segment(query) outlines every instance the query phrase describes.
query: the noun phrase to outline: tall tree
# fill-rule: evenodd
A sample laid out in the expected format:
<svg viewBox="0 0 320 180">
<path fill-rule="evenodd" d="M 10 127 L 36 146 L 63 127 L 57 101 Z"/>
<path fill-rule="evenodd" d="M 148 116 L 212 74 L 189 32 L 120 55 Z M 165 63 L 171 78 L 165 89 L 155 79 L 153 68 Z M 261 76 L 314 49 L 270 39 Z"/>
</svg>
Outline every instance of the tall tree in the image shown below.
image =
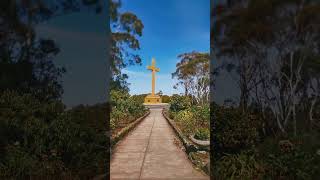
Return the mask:
<svg viewBox="0 0 320 180">
<path fill-rule="evenodd" d="M 142 36 L 142 31 L 144 26 L 141 20 L 134 14 L 130 12 L 119 12 L 119 8 L 121 7 L 121 0 L 110 0 L 110 13 L 111 37 L 111 50 L 110 54 L 111 60 L 111 68 L 113 80 L 113 84 L 117 84 L 122 87 L 126 87 L 127 83 L 126 82 L 127 76 L 121 73 L 121 70 L 129 65 L 140 64 L 141 66 L 141 59 L 139 55 L 132 52 L 140 49 L 140 44 L 138 38 Z"/>
<path fill-rule="evenodd" d="M 210 58 L 208 53 L 200 53 L 194 51 L 190 53 L 185 53 L 178 56 L 180 58 L 180 62 L 176 64 L 176 71 L 172 74 L 172 78 L 176 78 L 180 81 L 173 87 L 176 88 L 180 85 L 184 86 L 185 92 L 185 96 L 192 96 L 196 104 L 203 104 L 209 102 L 209 82 L 210 84 L 209 77 L 209 58 Z"/>
<path fill-rule="evenodd" d="M 246 0 L 237 3 L 233 2 L 229 6 L 225 6 L 222 10 L 217 21 L 218 35 L 214 38 L 219 47 L 216 51 L 219 57 L 228 57 L 236 68 L 239 75 L 239 81 L 241 93 L 240 102 L 247 102 L 251 97 L 251 102 L 256 101 L 262 107 L 262 111 L 269 108 L 273 113 L 279 128 L 283 132 L 287 132 L 288 129 L 292 129 L 295 134 L 297 133 L 297 109 L 299 104 L 301 104 L 303 91 L 310 92 L 304 88 L 310 89 L 309 83 L 313 76 L 306 76 L 310 70 L 310 64 L 316 60 L 319 56 L 319 26 L 320 18 L 317 12 L 320 8 L 320 5 L 316 1 L 298 0 L 297 1 L 285 0 L 260 1 L 256 0 Z M 247 61 L 250 57 L 254 61 Z M 292 128 L 287 127 L 292 123 Z M 240 103 L 245 106 L 248 103 Z M 245 74 L 251 74 L 247 77 Z"/>
<path fill-rule="evenodd" d="M 59 49 L 54 40 L 38 37 L 34 29 L 35 25 L 52 18 L 69 13 L 77 12 L 85 8 L 92 9 L 98 14 L 103 6 L 101 0 L 67 0 L 47 1 L 41 0 L 35 1 L 21 0 L 17 1 L 7 0 L 0 1 L 0 66 L 1 70 L 0 75 L 0 90 L 15 90 L 21 92 L 28 92 L 33 94 L 41 100 L 47 100 L 60 98 L 63 90 L 61 84 L 60 78 L 65 70 L 54 65 L 53 61 L 55 56 L 59 53 Z"/>
</svg>

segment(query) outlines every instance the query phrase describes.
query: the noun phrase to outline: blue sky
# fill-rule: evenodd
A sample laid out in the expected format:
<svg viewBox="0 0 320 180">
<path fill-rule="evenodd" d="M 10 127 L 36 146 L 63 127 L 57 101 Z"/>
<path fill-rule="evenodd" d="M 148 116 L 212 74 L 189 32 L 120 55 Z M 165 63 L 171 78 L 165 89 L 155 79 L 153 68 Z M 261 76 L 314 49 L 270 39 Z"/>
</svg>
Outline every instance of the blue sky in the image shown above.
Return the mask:
<svg viewBox="0 0 320 180">
<path fill-rule="evenodd" d="M 179 54 L 193 51 L 193 50 L 201 52 L 209 52 L 210 46 L 210 0 L 163 0 L 159 1 L 149 0 L 123 0 L 122 3 L 121 12 L 128 11 L 135 13 L 142 21 L 144 25 L 143 35 L 140 39 L 141 50 L 138 51 L 142 59 L 142 66 L 137 65 L 128 67 L 122 71 L 130 76 L 128 80 L 130 84 L 130 94 L 135 94 L 150 93 L 151 89 L 151 72 L 146 69 L 147 65 L 151 64 L 152 57 L 156 58 L 156 65 L 160 68 L 160 72 L 157 73 L 156 92 L 162 90 L 164 94 L 170 95 L 176 93 L 180 93 L 184 91 L 181 88 L 177 90 L 173 89 L 173 85 L 177 82 L 171 78 L 171 73 L 175 72 L 175 64 L 179 61 L 177 57 Z"/>
<path fill-rule="evenodd" d="M 106 13 L 98 14 L 86 11 L 83 11 L 79 13 L 72 13 L 67 15 L 59 16 L 41 24 L 36 27 L 38 37 L 45 38 L 52 38 L 60 48 L 60 52 L 54 59 L 55 65 L 65 67 L 67 71 L 62 77 L 64 93 L 63 93 L 62 98 L 63 102 L 69 107 L 81 104 L 88 104 L 90 105 L 98 103 L 105 102 L 107 97 L 106 90 L 106 83 L 107 79 L 106 70 L 107 66 L 106 65 L 107 56 L 106 43 L 107 17 Z"/>
<path fill-rule="evenodd" d="M 143 62 L 142 66 L 131 66 L 124 70 L 129 76 L 130 90 L 130 94 L 150 93 L 151 89 L 151 74 L 146 70 L 146 66 L 150 64 L 152 57 L 156 58 L 157 65 L 160 69 L 158 76 L 156 90 L 161 90 L 166 94 L 180 93 L 172 88 L 176 81 L 171 79 L 171 73 L 175 71 L 175 64 L 178 62 L 177 55 L 186 52 L 195 51 L 209 51 L 209 26 L 210 21 L 209 12 L 209 0 L 163 0 L 159 1 L 149 0 L 123 0 L 121 11 L 129 11 L 134 13 L 143 21 L 144 27 L 143 36 L 140 40 L 141 46 L 141 50 L 137 52 L 141 55 Z M 106 101 L 106 85 L 107 80 L 106 71 L 106 62 L 108 55 L 106 48 L 106 32 L 108 25 L 106 11 L 98 15 L 92 12 L 82 11 L 83 12 L 59 16 L 41 24 L 37 25 L 36 30 L 38 37 L 47 38 L 52 38 L 60 46 L 61 51 L 54 60 L 56 65 L 66 67 L 67 73 L 62 77 L 64 92 L 62 98 L 64 103 L 69 107 L 81 104 L 94 104 Z"/>
</svg>

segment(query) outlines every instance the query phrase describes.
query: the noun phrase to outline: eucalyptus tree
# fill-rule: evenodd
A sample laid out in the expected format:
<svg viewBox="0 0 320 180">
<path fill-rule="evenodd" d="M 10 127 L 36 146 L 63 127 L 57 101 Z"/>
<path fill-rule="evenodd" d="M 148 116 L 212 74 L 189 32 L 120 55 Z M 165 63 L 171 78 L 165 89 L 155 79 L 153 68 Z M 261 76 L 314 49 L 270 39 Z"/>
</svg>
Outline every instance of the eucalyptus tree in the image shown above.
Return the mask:
<svg viewBox="0 0 320 180">
<path fill-rule="evenodd" d="M 142 36 L 142 33 L 144 26 L 142 22 L 134 13 L 126 11 L 124 12 L 120 12 L 119 9 L 121 6 L 121 0 L 110 0 L 110 14 L 111 36 L 111 44 L 110 55 L 112 76 L 113 80 L 113 84 L 117 84 L 119 88 L 126 88 L 127 86 L 126 79 L 129 77 L 125 74 L 121 74 L 121 70 L 129 65 L 137 64 L 141 65 L 141 57 L 137 54 L 133 52 L 140 49 L 140 44 L 138 38 Z"/>
<path fill-rule="evenodd" d="M 180 81 L 173 87 L 182 86 L 185 90 L 185 96 L 192 96 L 195 103 L 202 105 L 209 102 L 210 84 L 209 72 L 210 70 L 209 61 L 210 57 L 208 53 L 201 53 L 193 51 L 194 52 L 180 54 L 178 57 L 181 61 L 176 64 L 176 71 L 172 74 L 172 78 L 176 78 Z"/>
<path fill-rule="evenodd" d="M 245 1 L 234 2 L 229 6 L 225 6 L 222 10 L 220 17 L 217 21 L 217 28 L 221 30 L 215 39 L 219 50 L 217 54 L 220 57 L 227 57 L 232 60 L 231 65 L 225 67 L 233 67 L 237 70 L 241 94 L 240 101 L 242 106 L 246 106 L 250 96 L 251 102 L 257 102 L 263 112 L 267 109 L 270 109 L 275 118 L 278 128 L 286 134 L 291 128 L 294 134 L 297 134 L 297 113 L 301 109 L 297 109 L 303 100 L 304 95 L 303 91 L 308 92 L 312 91 L 311 84 L 315 83 L 314 76 L 309 73 L 312 68 L 310 64 L 318 63 L 319 53 L 319 30 L 320 18 L 319 13 L 320 5 L 316 1 L 298 0 L 273 0 L 269 1 L 247 0 Z M 315 95 L 313 95 L 311 105 L 316 104 Z"/>
<path fill-rule="evenodd" d="M 33 94 L 43 101 L 55 99 L 59 99 L 63 91 L 60 79 L 65 70 L 55 66 L 53 62 L 55 57 L 60 50 L 54 40 L 50 39 L 44 39 L 36 35 L 35 26 L 38 24 L 58 16 L 80 11 L 86 9 L 95 13 L 100 13 L 103 7 L 103 0 L 62 0 L 50 1 L 40 0 L 36 1 L 22 0 L 4 0 L 0 2 L 0 46 L 0 87 L 1 92 L 5 90 L 13 90 L 21 92 L 28 92 Z"/>
</svg>

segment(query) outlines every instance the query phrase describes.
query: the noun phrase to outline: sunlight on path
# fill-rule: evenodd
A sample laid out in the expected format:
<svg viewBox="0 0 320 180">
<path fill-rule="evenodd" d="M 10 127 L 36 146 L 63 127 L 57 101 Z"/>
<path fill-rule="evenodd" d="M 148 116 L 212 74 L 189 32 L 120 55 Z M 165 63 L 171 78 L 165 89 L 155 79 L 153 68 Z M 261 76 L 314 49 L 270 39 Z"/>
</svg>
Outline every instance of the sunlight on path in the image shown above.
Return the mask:
<svg viewBox="0 0 320 180">
<path fill-rule="evenodd" d="M 166 179 L 171 180 L 182 179 L 207 180 L 209 177 L 194 169 L 191 163 L 184 152 L 174 143 L 175 135 L 172 129 L 162 115 L 161 109 L 151 109 L 151 112 L 148 117 L 141 122 L 136 129 L 131 132 L 127 137 L 118 144 L 113 155 L 111 162 L 110 176 L 112 180 L 125 179 L 146 179 Z"/>
</svg>

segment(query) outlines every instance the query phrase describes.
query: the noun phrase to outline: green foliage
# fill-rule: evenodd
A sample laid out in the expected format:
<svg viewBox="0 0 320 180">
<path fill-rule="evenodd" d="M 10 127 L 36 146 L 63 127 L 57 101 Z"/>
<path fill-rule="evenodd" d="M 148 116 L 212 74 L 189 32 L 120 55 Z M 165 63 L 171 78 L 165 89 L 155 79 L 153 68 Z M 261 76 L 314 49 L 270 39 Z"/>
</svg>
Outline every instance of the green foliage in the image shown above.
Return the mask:
<svg viewBox="0 0 320 180">
<path fill-rule="evenodd" d="M 168 115 L 169 113 L 169 116 L 170 119 L 175 119 L 175 117 L 177 113 L 178 112 L 169 111 Z"/>
<path fill-rule="evenodd" d="M 197 129 L 195 134 L 194 137 L 195 139 L 204 140 L 209 140 L 210 138 L 210 133 L 209 128 L 201 128 Z"/>
<path fill-rule="evenodd" d="M 139 95 L 134 95 L 130 97 L 133 99 L 135 99 L 133 100 L 139 103 L 142 104 L 144 103 L 144 100 L 147 95 L 148 94 L 141 94 Z"/>
<path fill-rule="evenodd" d="M 314 133 L 310 134 L 306 134 L 302 136 L 298 137 L 289 138 L 285 140 L 282 140 L 278 138 L 269 138 L 260 144 L 258 149 L 262 159 L 265 161 L 266 166 L 267 174 L 272 177 L 284 177 L 288 179 L 313 179 L 319 177 L 320 167 L 320 155 L 317 155 L 320 145 L 319 139 L 319 135 Z"/>
<path fill-rule="evenodd" d="M 106 102 L 101 104 L 97 104 L 89 106 L 87 104 L 86 106 L 82 105 L 77 106 L 68 111 L 72 117 L 76 122 L 81 124 L 86 123 L 86 126 L 89 126 L 99 132 L 104 131 L 108 130 L 107 129 L 108 121 L 107 123 L 108 117 L 108 113 L 105 113 L 111 111 L 109 110 L 109 106 Z"/>
<path fill-rule="evenodd" d="M 83 8 L 96 10 L 101 9 L 102 4 L 95 0 L 84 0 L 38 1 L 23 1 L 19 2 L 7 0 L 2 0 L 0 7 L 0 18 L 2 23 L 0 33 L 0 92 L 7 90 L 12 90 L 27 93 L 37 97 L 40 101 L 48 101 L 60 98 L 63 92 L 60 79 L 65 70 L 64 68 L 57 67 L 53 61 L 60 50 L 54 40 L 50 39 L 44 39 L 36 34 L 35 25 L 55 17 L 85 9 Z M 27 13 L 31 11 L 33 13 Z"/>
<path fill-rule="evenodd" d="M 209 105 L 205 105 L 201 106 L 192 106 L 192 108 L 191 109 L 197 122 L 199 126 L 206 127 L 210 127 L 210 109 Z"/>
<path fill-rule="evenodd" d="M 213 119 L 215 122 L 215 129 L 213 130 L 215 145 L 215 153 L 219 156 L 223 153 L 234 153 L 239 152 L 239 150 L 247 149 L 252 147 L 258 142 L 259 138 L 258 130 L 259 126 L 259 118 L 253 115 L 244 114 L 240 109 L 228 108 L 220 107 L 216 106 L 213 110 Z"/>
<path fill-rule="evenodd" d="M 183 133 L 187 135 L 191 135 L 193 134 L 195 130 L 196 122 L 194 116 L 194 115 L 190 110 L 186 109 L 187 110 L 184 110 L 177 112 L 177 114 L 174 119 L 177 123 L 180 128 L 183 132 Z"/>
<path fill-rule="evenodd" d="M 125 91 L 111 90 L 110 94 L 111 96 L 111 106 L 112 108 L 110 118 L 111 124 L 111 129 L 121 128 L 122 127 L 134 120 L 142 116 L 146 111 L 146 107 L 142 104 L 141 99 L 142 96 L 132 96 L 130 97 L 129 93 Z"/>
<path fill-rule="evenodd" d="M 170 111 L 176 112 L 181 111 L 187 109 L 191 107 L 191 102 L 190 98 L 186 96 L 183 96 L 177 95 L 176 94 L 172 96 L 170 102 Z"/>
<path fill-rule="evenodd" d="M 98 131 L 91 127 L 85 116 L 82 120 L 77 116 L 72 116 L 72 114 L 64 111 L 64 105 L 56 100 L 45 104 L 40 102 L 30 94 L 20 95 L 14 92 L 4 92 L 0 98 L 0 105 L 2 109 L 0 113 L 0 142 L 1 146 L 0 151 L 0 175 L 4 178 L 12 177 L 20 179 L 24 179 L 30 177 L 58 177 L 73 173 L 75 177 L 80 177 L 89 178 L 93 177 L 98 173 L 104 172 L 105 164 L 105 158 L 107 147 L 105 147 L 107 139 L 103 131 Z"/>
<path fill-rule="evenodd" d="M 165 103 L 170 103 L 170 101 L 171 97 L 167 95 L 163 95 L 162 98 L 162 102 Z"/>
<path fill-rule="evenodd" d="M 262 179 L 262 178 L 264 174 L 264 168 L 262 163 L 258 161 L 257 162 L 257 158 L 255 154 L 249 151 L 245 152 L 242 152 L 238 154 L 227 154 L 217 161 L 216 160 L 215 165 L 213 168 L 214 177 L 216 177 L 219 179 Z"/>
<path fill-rule="evenodd" d="M 320 164 L 320 157 L 314 153 L 309 153 L 300 149 L 302 147 L 295 147 L 289 151 L 284 152 L 279 146 L 275 151 L 269 152 L 266 154 L 261 154 L 261 152 L 251 150 L 247 151 L 243 151 L 239 153 L 235 154 L 226 154 L 222 157 L 216 161 L 216 166 L 214 166 L 214 176 L 220 179 L 314 179 L 319 176 Z"/>
<path fill-rule="evenodd" d="M 311 154 L 311 153 L 306 152 L 299 149 L 294 149 L 294 150 L 284 153 L 279 152 L 274 154 L 269 154 L 269 155 L 266 159 L 267 164 L 268 176 L 275 177 L 285 177 L 289 179 L 312 179 L 316 177 L 316 174 L 319 175 L 320 167 L 320 158 L 319 156 L 317 157 L 316 153 Z"/>
<path fill-rule="evenodd" d="M 192 107 L 190 97 L 186 96 L 173 95 L 171 98 L 170 105 L 169 117 L 177 122 L 177 124 L 184 134 L 188 136 L 192 135 L 195 133 L 198 135 L 195 135 L 201 139 L 209 139 L 209 134 L 210 134 L 209 130 L 210 124 L 210 108 L 208 105 L 198 106 L 193 106 Z"/>
<path fill-rule="evenodd" d="M 111 27 L 115 27 L 116 27 L 116 30 L 113 28 L 110 30 L 112 31 L 111 36 L 111 49 L 110 53 L 111 61 L 110 59 L 111 65 L 111 69 L 114 76 L 121 76 L 121 69 L 122 69 L 129 65 L 137 64 L 141 64 L 141 59 L 139 55 L 133 52 L 140 49 L 140 44 L 138 38 L 142 36 L 142 33 L 144 26 L 141 20 L 134 14 L 130 12 L 119 12 L 119 8 L 121 7 L 121 2 L 117 1 L 110 0 L 110 23 Z"/>
<path fill-rule="evenodd" d="M 269 135 L 267 138 L 258 140 L 257 130 L 262 127 L 258 126 L 260 122 L 259 118 L 253 115 L 245 115 L 239 109 L 233 108 L 214 107 L 213 112 L 215 123 L 215 129 L 213 130 L 214 138 L 214 154 L 216 165 L 213 170 L 214 176 L 218 179 L 315 179 L 319 177 L 320 167 L 320 156 L 316 154 L 319 149 L 319 137 L 318 133 L 306 134 L 296 137 L 290 137 L 286 140 L 280 140 L 281 136 L 277 137 Z"/>
<path fill-rule="evenodd" d="M 185 91 L 185 96 L 190 96 L 193 104 L 202 105 L 209 102 L 209 83 L 210 85 L 209 76 L 209 62 L 210 56 L 209 58 L 209 53 L 203 53 L 192 51 L 192 52 L 180 54 L 178 57 L 181 61 L 176 64 L 176 71 L 172 74 L 172 78 L 176 78 L 178 81 L 174 86 L 174 89 L 181 85 Z"/>
</svg>

